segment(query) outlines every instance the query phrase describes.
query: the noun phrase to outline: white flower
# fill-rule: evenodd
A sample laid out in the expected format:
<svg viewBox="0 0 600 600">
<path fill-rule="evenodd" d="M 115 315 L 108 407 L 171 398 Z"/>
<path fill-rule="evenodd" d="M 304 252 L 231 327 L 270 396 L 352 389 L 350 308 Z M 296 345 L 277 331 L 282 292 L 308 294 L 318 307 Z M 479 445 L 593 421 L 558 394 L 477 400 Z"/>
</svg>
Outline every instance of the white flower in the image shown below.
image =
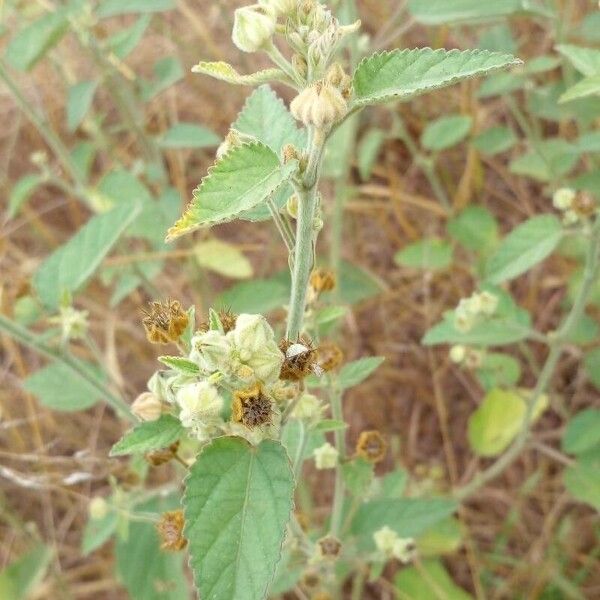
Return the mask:
<svg viewBox="0 0 600 600">
<path fill-rule="evenodd" d="M 300 398 L 293 411 L 292 416 L 298 419 L 302 419 L 308 421 L 313 421 L 320 418 L 323 408 L 320 399 L 312 394 L 304 393 Z"/>
<path fill-rule="evenodd" d="M 179 389 L 177 393 L 177 402 L 181 408 L 179 418 L 184 427 L 191 428 L 202 423 L 211 423 L 218 419 L 221 410 L 223 406 L 223 400 L 216 387 L 205 381 L 188 384 Z"/>
<path fill-rule="evenodd" d="M 329 443 L 327 442 L 312 452 L 315 460 L 316 468 L 320 470 L 335 468 L 338 462 L 339 451 Z"/>
<path fill-rule="evenodd" d="M 272 37 L 275 31 L 276 25 L 276 14 L 274 9 L 269 6 L 255 4 L 237 9 L 234 14 L 234 24 L 232 34 L 232 40 L 239 49 L 245 52 L 255 52 L 265 47 Z"/>
<path fill-rule="evenodd" d="M 571 208 L 576 196 L 575 191 L 569 188 L 561 188 L 556 190 L 553 196 L 553 204 L 556 209 L 563 211 L 567 210 Z"/>
<path fill-rule="evenodd" d="M 200 366 L 200 370 L 211 373 L 217 371 L 227 374 L 231 372 L 231 359 L 233 348 L 230 338 L 217 330 L 211 330 L 194 335 L 191 341 L 192 350 L 189 357 L 194 362 Z"/>
<path fill-rule="evenodd" d="M 233 340 L 235 356 L 240 363 L 233 370 L 240 379 L 249 380 L 252 376 L 265 383 L 275 382 L 278 378 L 284 358 L 275 340 L 273 330 L 262 315 L 242 314 L 238 316 L 234 330 L 228 333 L 227 337 Z M 248 370 L 248 366 L 252 370 L 252 374 Z"/>
<path fill-rule="evenodd" d="M 328 83 L 318 82 L 304 89 L 290 104 L 290 110 L 293 116 L 307 127 L 313 126 L 319 129 L 328 129 L 336 122 L 345 116 L 347 112 L 347 105 L 346 101 L 339 90 Z"/>
<path fill-rule="evenodd" d="M 373 536 L 375 544 L 378 550 L 387 556 L 391 556 L 396 542 L 399 538 L 398 534 L 387 525 L 374 532 Z"/>
<path fill-rule="evenodd" d="M 492 316 L 496 311 L 498 307 L 499 300 L 497 296 L 489 292 L 485 291 L 479 294 L 479 298 L 480 306 L 481 313 L 487 316 Z"/>
<path fill-rule="evenodd" d="M 162 404 L 159 398 L 157 398 L 152 392 L 144 392 L 137 397 L 131 406 L 131 412 L 142 421 L 153 421 L 158 420 L 162 413 Z"/>
<path fill-rule="evenodd" d="M 106 500 L 103 497 L 97 496 L 90 500 L 88 507 L 88 512 L 90 519 L 95 520 L 99 520 L 104 518 L 108 513 L 109 506 Z"/>
<path fill-rule="evenodd" d="M 378 551 L 382 553 L 387 558 L 393 557 L 404 563 L 408 563 L 414 558 L 415 552 L 415 544 L 413 538 L 400 538 L 398 534 L 388 526 L 384 526 L 373 534 L 374 541 Z"/>
</svg>

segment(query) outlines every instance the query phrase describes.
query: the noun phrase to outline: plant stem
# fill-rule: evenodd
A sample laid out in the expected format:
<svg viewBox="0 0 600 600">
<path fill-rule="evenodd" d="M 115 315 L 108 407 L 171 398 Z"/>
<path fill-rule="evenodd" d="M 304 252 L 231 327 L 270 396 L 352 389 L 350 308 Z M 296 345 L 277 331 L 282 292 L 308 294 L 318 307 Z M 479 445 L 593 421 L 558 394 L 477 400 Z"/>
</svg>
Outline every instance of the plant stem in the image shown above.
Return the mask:
<svg viewBox="0 0 600 600">
<path fill-rule="evenodd" d="M 82 366 L 81 362 L 72 356 L 48 346 L 39 340 L 33 333 L 8 319 L 4 315 L 0 315 L 0 331 L 3 331 L 22 344 L 49 358 L 60 362 L 68 368 L 75 376 L 84 381 L 97 390 L 106 401 L 118 414 L 123 415 L 131 421 L 136 422 L 127 403 L 123 399 L 107 389 L 103 381 L 92 372 Z"/>
<path fill-rule="evenodd" d="M 559 329 L 553 334 L 549 335 L 549 354 L 539 375 L 537 383 L 530 397 L 527 401 L 526 412 L 522 426 L 513 444 L 501 457 L 488 468 L 472 479 L 470 483 L 455 491 L 455 497 L 460 500 L 464 500 L 499 475 L 516 459 L 527 442 L 536 406 L 540 398 L 547 390 L 567 340 L 583 314 L 587 301 L 600 269 L 600 217 L 597 217 L 592 229 L 589 246 L 587 251 L 583 279 L 572 307 Z"/>
<path fill-rule="evenodd" d="M 339 454 L 335 477 L 334 499 L 333 501 L 330 528 L 331 535 L 338 537 L 341 530 L 345 492 L 345 484 L 341 468 L 341 464 L 344 459 L 346 454 L 345 433 L 344 429 L 336 429 L 334 432 L 334 438 L 335 446 Z M 343 421 L 342 396 L 342 392 L 332 386 L 330 398 L 332 418 L 338 421 Z"/>
<path fill-rule="evenodd" d="M 274 223 L 281 237 L 284 242 L 289 253 L 291 254 L 294 249 L 294 240 L 293 233 L 289 228 L 289 224 L 282 219 L 282 217 L 272 199 L 268 199 L 267 204 Z"/>
<path fill-rule="evenodd" d="M 315 240 L 314 219 L 317 202 L 317 187 L 324 146 L 327 136 L 323 130 L 312 130 L 308 163 L 304 176 L 301 182 L 295 186 L 298 197 L 298 215 L 296 223 L 296 238 L 294 252 L 294 261 L 292 275 L 292 284 L 286 335 L 287 339 L 296 340 L 301 333 L 306 303 L 307 288 L 311 270 L 314 264 L 314 246 Z"/>
</svg>

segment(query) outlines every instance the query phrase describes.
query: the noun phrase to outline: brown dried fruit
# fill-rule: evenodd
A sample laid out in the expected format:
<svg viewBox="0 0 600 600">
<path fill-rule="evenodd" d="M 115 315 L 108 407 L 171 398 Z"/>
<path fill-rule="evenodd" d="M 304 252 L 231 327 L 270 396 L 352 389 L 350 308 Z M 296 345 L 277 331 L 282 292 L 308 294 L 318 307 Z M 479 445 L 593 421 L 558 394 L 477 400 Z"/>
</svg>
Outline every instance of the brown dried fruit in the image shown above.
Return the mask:
<svg viewBox="0 0 600 600">
<path fill-rule="evenodd" d="M 187 541 L 183 536 L 183 531 L 185 522 L 182 509 L 163 513 L 159 521 L 156 526 L 161 542 L 161 549 L 169 551 L 180 551 L 187 545 Z"/>
<path fill-rule="evenodd" d="M 311 341 L 307 338 L 303 338 L 296 342 L 285 339 L 280 342 L 279 347 L 285 358 L 280 371 L 280 379 L 286 381 L 299 381 L 303 379 L 307 376 L 320 370 L 317 364 L 317 355 Z"/>
<path fill-rule="evenodd" d="M 318 540 L 318 544 L 319 550 L 322 556 L 328 558 L 335 558 L 339 556 L 342 546 L 342 544 L 338 538 L 332 535 L 328 535 Z"/>
<path fill-rule="evenodd" d="M 343 352 L 339 346 L 333 342 L 327 341 L 319 345 L 317 349 L 317 361 L 322 370 L 326 372 L 331 372 L 340 366 L 344 360 L 344 356 Z"/>
<path fill-rule="evenodd" d="M 272 423 L 272 401 L 263 391 L 261 385 L 257 383 L 249 389 L 235 392 L 234 397 L 232 411 L 232 420 L 237 423 L 240 423 L 251 429 L 255 427 Z"/>
<path fill-rule="evenodd" d="M 149 302 L 149 310 L 142 309 L 144 316 L 142 322 L 146 331 L 147 338 L 151 343 L 164 344 L 171 342 L 176 342 L 184 332 L 188 324 L 189 320 L 187 313 L 183 310 L 179 301 L 173 300 L 169 300 L 164 303 L 157 301 Z"/>
<path fill-rule="evenodd" d="M 363 431 L 360 435 L 356 447 L 356 451 L 357 455 L 372 463 L 378 463 L 384 459 L 387 449 L 387 443 L 379 431 L 374 430 L 370 431 Z"/>
<path fill-rule="evenodd" d="M 323 268 L 317 268 L 312 271 L 309 282 L 311 287 L 317 295 L 323 292 L 332 291 L 336 286 L 336 278 L 334 273 L 332 270 Z"/>
<path fill-rule="evenodd" d="M 145 455 L 145 459 L 150 465 L 155 466 L 159 466 L 165 464 L 169 462 L 174 458 L 177 453 L 179 446 L 180 442 L 177 441 L 166 448 L 151 452 Z"/>
</svg>

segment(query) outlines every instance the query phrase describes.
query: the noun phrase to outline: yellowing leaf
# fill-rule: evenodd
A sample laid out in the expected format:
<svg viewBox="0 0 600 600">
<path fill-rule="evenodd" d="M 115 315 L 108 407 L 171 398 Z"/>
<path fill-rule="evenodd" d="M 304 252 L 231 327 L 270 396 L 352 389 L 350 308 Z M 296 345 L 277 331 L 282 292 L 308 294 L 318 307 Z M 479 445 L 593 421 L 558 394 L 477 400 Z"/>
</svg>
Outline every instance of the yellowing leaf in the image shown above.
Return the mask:
<svg viewBox="0 0 600 600">
<path fill-rule="evenodd" d="M 218 239 L 213 239 L 197 244 L 195 248 L 195 253 L 197 261 L 201 266 L 225 276 L 236 279 L 242 279 L 251 277 L 253 273 L 253 269 L 251 264 L 247 257 L 238 249 L 234 246 Z"/>
<path fill-rule="evenodd" d="M 526 413 L 526 398 L 531 394 L 531 390 L 504 390 L 496 387 L 487 393 L 482 403 L 470 417 L 468 425 L 468 433 L 469 441 L 474 452 L 481 456 L 494 456 L 499 454 L 508 447 L 521 430 Z M 538 399 L 532 415 L 532 423 L 538 418 L 549 404 L 547 395 L 541 395 Z"/>
<path fill-rule="evenodd" d="M 237 72 L 233 66 L 223 61 L 216 62 L 201 62 L 192 68 L 192 72 L 204 74 L 212 77 L 232 84 L 245 85 L 256 85 L 270 81 L 285 80 L 284 74 L 280 69 L 272 68 L 259 71 L 248 75 L 244 75 Z"/>
</svg>

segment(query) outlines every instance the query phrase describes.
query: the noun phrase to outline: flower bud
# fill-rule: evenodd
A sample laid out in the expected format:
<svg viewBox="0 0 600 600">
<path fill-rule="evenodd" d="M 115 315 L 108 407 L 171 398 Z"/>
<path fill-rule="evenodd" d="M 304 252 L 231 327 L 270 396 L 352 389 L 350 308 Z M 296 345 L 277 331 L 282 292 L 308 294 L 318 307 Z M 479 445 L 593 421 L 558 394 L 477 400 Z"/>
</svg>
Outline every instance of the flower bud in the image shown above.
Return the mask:
<svg viewBox="0 0 600 600">
<path fill-rule="evenodd" d="M 569 188 L 560 188 L 554 192 L 552 201 L 555 208 L 559 210 L 564 211 L 570 209 L 576 196 L 575 191 Z"/>
<path fill-rule="evenodd" d="M 137 397 L 131 406 L 131 412 L 142 421 L 154 421 L 159 419 L 162 413 L 162 404 L 158 398 L 151 392 L 144 392 Z"/>
<path fill-rule="evenodd" d="M 255 4 L 237 9 L 234 14 L 234 24 L 232 34 L 232 40 L 239 49 L 245 52 L 255 52 L 264 48 L 270 40 L 275 32 L 276 24 L 276 12 L 272 7 L 260 4 Z"/>
<path fill-rule="evenodd" d="M 297 219 L 298 213 L 298 196 L 295 194 L 291 195 L 286 204 L 286 209 L 288 213 L 292 218 Z"/>
<path fill-rule="evenodd" d="M 320 470 L 335 468 L 338 462 L 339 453 L 337 449 L 328 442 L 313 450 L 313 454 L 315 461 L 316 468 Z"/>
<path fill-rule="evenodd" d="M 492 316 L 496 311 L 498 307 L 499 300 L 497 296 L 489 292 L 485 291 L 479 294 L 480 312 L 487 316 Z"/>
<path fill-rule="evenodd" d="M 579 222 L 579 215 L 573 210 L 569 209 L 564 212 L 563 219 L 563 224 L 567 226 L 573 225 Z"/>
<path fill-rule="evenodd" d="M 223 400 L 219 394 L 216 387 L 205 381 L 188 384 L 179 389 L 177 393 L 177 402 L 181 408 L 179 416 L 181 422 L 184 427 L 191 428 L 199 424 L 213 421 L 218 418 L 223 405 Z"/>
<path fill-rule="evenodd" d="M 292 415 L 295 418 L 311 422 L 318 420 L 321 416 L 323 409 L 320 399 L 312 394 L 308 393 L 303 393 L 293 410 Z"/>
<path fill-rule="evenodd" d="M 346 75 L 343 68 L 340 64 L 336 62 L 329 69 L 327 73 L 326 78 L 327 83 L 337 88 L 339 88 Z"/>
<path fill-rule="evenodd" d="M 277 14 L 282 15 L 288 15 L 292 13 L 297 6 L 298 2 L 297 0 L 259 0 L 260 5 L 272 8 Z"/>
<path fill-rule="evenodd" d="M 300 54 L 294 54 L 291 59 L 291 63 L 292 67 L 297 74 L 303 79 L 305 79 L 308 73 L 308 66 L 305 58 Z"/>
<path fill-rule="evenodd" d="M 282 159 L 284 164 L 286 164 L 292 160 L 297 160 L 299 161 L 301 157 L 300 154 L 293 144 L 286 144 L 282 149 Z"/>
<path fill-rule="evenodd" d="M 465 355 L 464 362 L 466 368 L 471 369 L 476 369 L 482 366 L 484 357 L 483 352 L 479 351 L 472 348 L 468 348 Z"/>
<path fill-rule="evenodd" d="M 374 532 L 373 537 L 377 550 L 388 557 L 392 555 L 394 546 L 399 537 L 397 533 L 388 526 L 387 525 Z"/>
<path fill-rule="evenodd" d="M 451 361 L 456 364 L 461 364 L 465 358 L 466 350 L 465 346 L 461 345 L 455 345 L 450 348 L 449 356 Z"/>
<path fill-rule="evenodd" d="M 328 129 L 336 122 L 343 118 L 347 112 L 347 104 L 339 90 L 329 84 L 321 82 L 318 82 L 303 90 L 291 103 L 290 109 L 293 116 L 307 127 L 313 126 L 319 129 Z"/>
<path fill-rule="evenodd" d="M 220 332 L 215 330 L 210 330 L 206 332 L 194 335 L 191 341 L 192 350 L 190 354 L 190 360 L 198 364 L 201 370 L 209 372 L 219 371 L 228 374 L 231 370 L 231 357 L 233 349 L 231 341 L 227 336 Z"/>
<path fill-rule="evenodd" d="M 108 504 L 103 497 L 98 496 L 91 499 L 88 505 L 88 512 L 90 519 L 95 520 L 99 520 L 104 518 L 108 513 Z"/>
<path fill-rule="evenodd" d="M 411 562 L 414 558 L 416 554 L 416 548 L 414 538 L 398 538 L 394 544 L 392 551 L 392 556 L 404 564 Z"/>
</svg>

